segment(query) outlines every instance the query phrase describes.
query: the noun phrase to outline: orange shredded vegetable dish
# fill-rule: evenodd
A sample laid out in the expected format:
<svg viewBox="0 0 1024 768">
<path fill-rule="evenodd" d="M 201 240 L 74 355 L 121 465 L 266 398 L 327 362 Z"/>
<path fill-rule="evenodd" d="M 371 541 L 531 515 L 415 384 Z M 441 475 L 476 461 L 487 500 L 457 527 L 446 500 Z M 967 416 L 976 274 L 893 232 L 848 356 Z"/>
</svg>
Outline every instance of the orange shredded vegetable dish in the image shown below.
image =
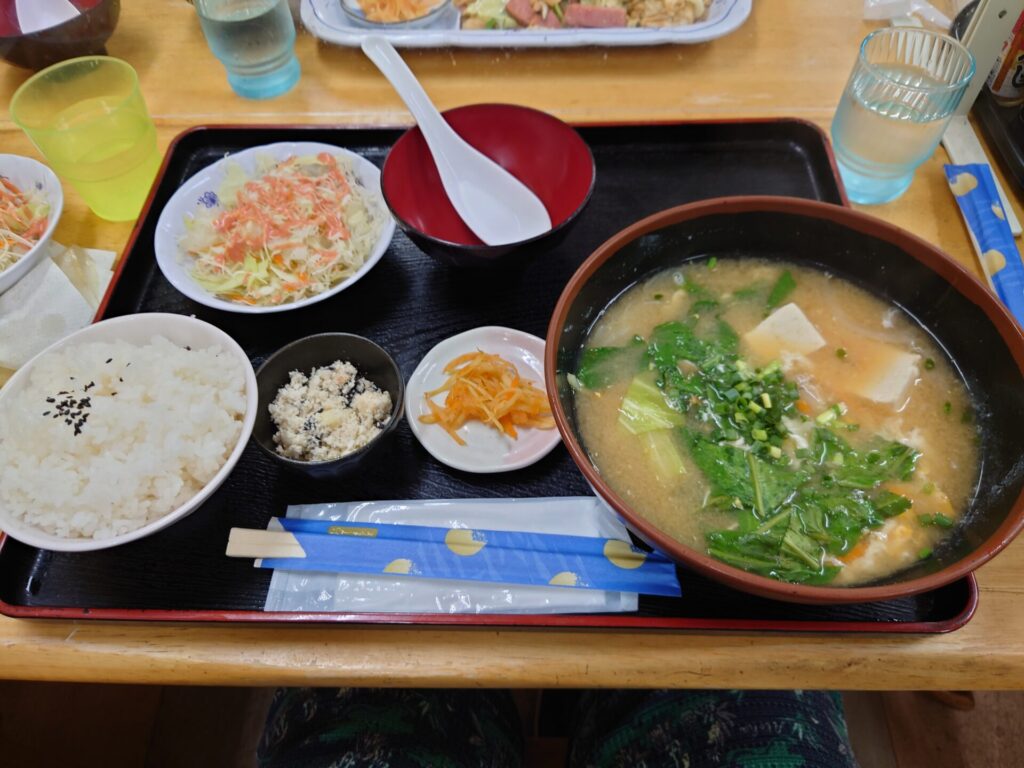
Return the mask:
<svg viewBox="0 0 1024 768">
<path fill-rule="evenodd" d="M 389 23 L 410 21 L 425 15 L 437 5 L 439 0 L 358 0 L 366 18 L 371 21 L 383 23 Z"/>
<path fill-rule="evenodd" d="M 468 421 L 477 419 L 514 439 L 518 438 L 517 427 L 547 429 L 554 428 L 554 421 L 545 391 L 520 376 L 514 364 L 497 355 L 478 350 L 460 356 L 449 362 L 443 370 L 449 376 L 442 386 L 424 394 L 430 413 L 419 416 L 420 422 L 440 425 L 459 445 L 467 445 L 456 431 Z M 436 404 L 432 398 L 445 392 L 444 408 Z"/>
</svg>

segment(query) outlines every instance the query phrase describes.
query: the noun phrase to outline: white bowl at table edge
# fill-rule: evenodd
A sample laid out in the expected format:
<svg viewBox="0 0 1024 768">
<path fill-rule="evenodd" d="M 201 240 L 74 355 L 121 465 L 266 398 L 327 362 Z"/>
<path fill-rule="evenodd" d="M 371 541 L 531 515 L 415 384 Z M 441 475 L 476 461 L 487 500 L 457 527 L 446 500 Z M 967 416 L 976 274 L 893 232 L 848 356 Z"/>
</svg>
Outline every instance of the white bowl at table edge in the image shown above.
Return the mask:
<svg viewBox="0 0 1024 768">
<path fill-rule="evenodd" d="M 35 365 L 46 355 L 73 345 L 98 341 L 124 340 L 138 344 L 146 343 L 156 336 L 163 336 L 176 344 L 199 346 L 217 345 L 241 361 L 245 377 L 246 409 L 239 438 L 226 462 L 212 479 L 190 500 L 156 520 L 138 529 L 106 539 L 64 538 L 50 534 L 9 516 L 0 507 L 0 529 L 15 539 L 31 546 L 54 551 L 92 551 L 113 547 L 143 538 L 184 518 L 197 508 L 223 484 L 241 456 L 253 429 L 257 406 L 257 388 L 254 370 L 247 356 L 235 340 L 213 325 L 189 316 L 164 313 L 150 313 L 122 316 L 90 325 L 53 344 L 38 354 L 18 370 L 0 391 L 0 411 L 5 400 L 24 387 Z"/>
<path fill-rule="evenodd" d="M 352 286 L 378 263 L 388 248 L 395 231 L 395 222 L 384 202 L 380 187 L 380 170 L 366 158 L 337 146 L 315 142 L 280 142 L 250 148 L 228 155 L 196 172 L 177 189 L 161 211 L 154 233 L 154 251 L 159 269 L 174 288 L 187 297 L 205 306 L 235 313 L 260 314 L 289 311 L 325 300 Z M 227 162 L 238 162 L 248 175 L 254 176 L 256 157 L 268 155 L 279 161 L 291 156 L 316 154 L 322 152 L 345 156 L 353 160 L 353 170 L 364 186 L 375 198 L 375 204 L 385 221 L 376 245 L 358 271 L 322 293 L 297 301 L 268 306 L 252 306 L 219 298 L 203 289 L 191 278 L 178 241 L 184 232 L 184 220 L 200 205 L 199 200 L 207 191 L 216 194 L 223 181 Z"/>
<path fill-rule="evenodd" d="M 36 160 L 18 155 L 8 154 L 0 154 L 0 175 L 7 177 L 22 190 L 42 184 L 41 190 L 50 208 L 47 227 L 36 244 L 15 263 L 0 273 L 0 295 L 11 288 L 47 256 L 49 243 L 62 213 L 63 203 L 63 192 L 60 181 L 51 169 Z"/>
</svg>

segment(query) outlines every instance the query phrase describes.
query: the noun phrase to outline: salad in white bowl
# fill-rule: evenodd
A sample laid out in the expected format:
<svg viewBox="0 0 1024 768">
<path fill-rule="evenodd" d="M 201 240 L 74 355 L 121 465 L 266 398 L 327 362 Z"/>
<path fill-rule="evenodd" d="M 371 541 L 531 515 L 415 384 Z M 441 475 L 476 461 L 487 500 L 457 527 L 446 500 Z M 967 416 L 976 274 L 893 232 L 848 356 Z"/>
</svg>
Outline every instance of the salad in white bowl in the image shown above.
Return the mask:
<svg viewBox="0 0 1024 768">
<path fill-rule="evenodd" d="M 395 226 L 380 193 L 380 171 L 366 159 L 337 147 L 311 141 L 264 145 L 230 155 L 197 173 L 174 194 L 161 213 L 155 236 L 155 251 L 159 267 L 171 284 L 188 297 L 204 305 L 233 312 L 262 313 L 292 309 L 321 301 L 352 285 L 379 261 L 391 240 Z"/>
<path fill-rule="evenodd" d="M 63 192 L 57 176 L 46 166 L 30 158 L 0 153 L 0 294 L 12 287 L 46 256 L 48 244 L 61 214 L 63 203 Z"/>
</svg>

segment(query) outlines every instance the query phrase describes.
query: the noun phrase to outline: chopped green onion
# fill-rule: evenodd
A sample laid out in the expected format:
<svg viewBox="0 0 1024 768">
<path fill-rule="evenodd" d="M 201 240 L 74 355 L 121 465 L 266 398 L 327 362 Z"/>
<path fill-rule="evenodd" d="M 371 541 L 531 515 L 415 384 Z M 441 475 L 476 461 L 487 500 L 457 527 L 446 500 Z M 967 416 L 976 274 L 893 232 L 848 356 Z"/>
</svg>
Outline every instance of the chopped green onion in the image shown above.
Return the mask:
<svg viewBox="0 0 1024 768">
<path fill-rule="evenodd" d="M 749 402 L 747 407 L 752 413 L 757 414 L 761 413 L 765 410 L 755 402 Z"/>
<path fill-rule="evenodd" d="M 761 400 L 765 408 L 772 408 L 772 403 L 770 395 L 766 392 L 762 392 L 761 396 Z"/>
<path fill-rule="evenodd" d="M 936 513 L 931 515 L 926 514 L 918 515 L 918 521 L 923 526 L 936 526 L 942 528 L 952 528 L 955 522 L 947 516 L 941 513 Z"/>
<path fill-rule="evenodd" d="M 829 423 L 846 414 L 847 410 L 847 406 L 842 401 L 834 404 L 828 409 L 816 417 L 816 422 L 823 425 Z"/>
<path fill-rule="evenodd" d="M 661 301 L 664 297 L 665 296 L 661 293 L 656 293 L 652 296 L 654 300 Z"/>
<path fill-rule="evenodd" d="M 918 554 L 919 559 L 923 560 L 929 558 L 932 554 L 932 549 L 927 547 L 920 550 Z"/>
<path fill-rule="evenodd" d="M 768 440 L 768 436 L 767 432 L 763 429 L 755 429 L 750 433 L 755 440 L 766 441 Z"/>
<path fill-rule="evenodd" d="M 714 269 L 718 262 L 717 257 L 712 256 L 708 261 L 707 264 L 708 269 Z"/>
<path fill-rule="evenodd" d="M 924 368 L 927 370 L 931 370 L 935 368 L 935 362 L 931 357 L 924 359 Z"/>
<path fill-rule="evenodd" d="M 943 410 L 945 414 L 949 415 L 952 411 L 952 405 L 950 401 L 945 401 L 943 405 Z"/>
<path fill-rule="evenodd" d="M 936 487 L 931 481 L 925 483 L 922 487 L 922 493 L 926 494 L 930 494 L 935 491 Z"/>
<path fill-rule="evenodd" d="M 782 451 L 780 447 L 772 445 L 769 449 L 769 453 L 772 458 L 778 459 L 782 457 Z"/>
<path fill-rule="evenodd" d="M 832 409 L 828 409 L 817 416 L 815 420 L 818 423 L 824 425 L 834 421 L 837 417 L 835 413 Z"/>
<path fill-rule="evenodd" d="M 847 356 L 847 351 L 844 347 L 840 347 L 836 349 L 836 356 L 840 359 L 845 359 Z"/>
</svg>

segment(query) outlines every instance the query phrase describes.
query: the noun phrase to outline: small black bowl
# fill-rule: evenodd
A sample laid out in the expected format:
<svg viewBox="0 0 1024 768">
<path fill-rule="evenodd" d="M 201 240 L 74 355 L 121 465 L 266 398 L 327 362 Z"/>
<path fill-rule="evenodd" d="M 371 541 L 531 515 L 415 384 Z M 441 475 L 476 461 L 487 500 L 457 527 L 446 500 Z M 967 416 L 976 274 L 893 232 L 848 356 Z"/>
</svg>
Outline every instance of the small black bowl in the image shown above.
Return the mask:
<svg viewBox="0 0 1024 768">
<path fill-rule="evenodd" d="M 280 349 L 266 360 L 256 373 L 258 397 L 257 415 L 252 436 L 261 449 L 281 465 L 298 473 L 317 479 L 336 478 L 354 468 L 383 443 L 402 419 L 404 409 L 405 387 L 399 368 L 390 355 L 378 345 L 366 338 L 346 333 L 322 333 L 297 340 Z M 361 449 L 337 459 L 326 461 L 301 461 L 285 457 L 277 453 L 273 437 L 277 430 L 270 416 L 269 407 L 281 387 L 288 383 L 292 371 L 299 370 L 307 373 L 315 368 L 329 365 L 339 360 L 347 361 L 356 367 L 361 375 L 389 393 L 393 406 L 391 417 L 379 435 Z"/>
<path fill-rule="evenodd" d="M 95 4 L 82 10 L 80 14 L 58 25 L 27 34 L 0 35 L 0 57 L 14 65 L 34 70 L 40 70 L 58 62 L 82 56 L 106 54 L 105 44 L 112 34 L 117 24 L 120 10 L 120 0 L 101 0 Z"/>
</svg>

